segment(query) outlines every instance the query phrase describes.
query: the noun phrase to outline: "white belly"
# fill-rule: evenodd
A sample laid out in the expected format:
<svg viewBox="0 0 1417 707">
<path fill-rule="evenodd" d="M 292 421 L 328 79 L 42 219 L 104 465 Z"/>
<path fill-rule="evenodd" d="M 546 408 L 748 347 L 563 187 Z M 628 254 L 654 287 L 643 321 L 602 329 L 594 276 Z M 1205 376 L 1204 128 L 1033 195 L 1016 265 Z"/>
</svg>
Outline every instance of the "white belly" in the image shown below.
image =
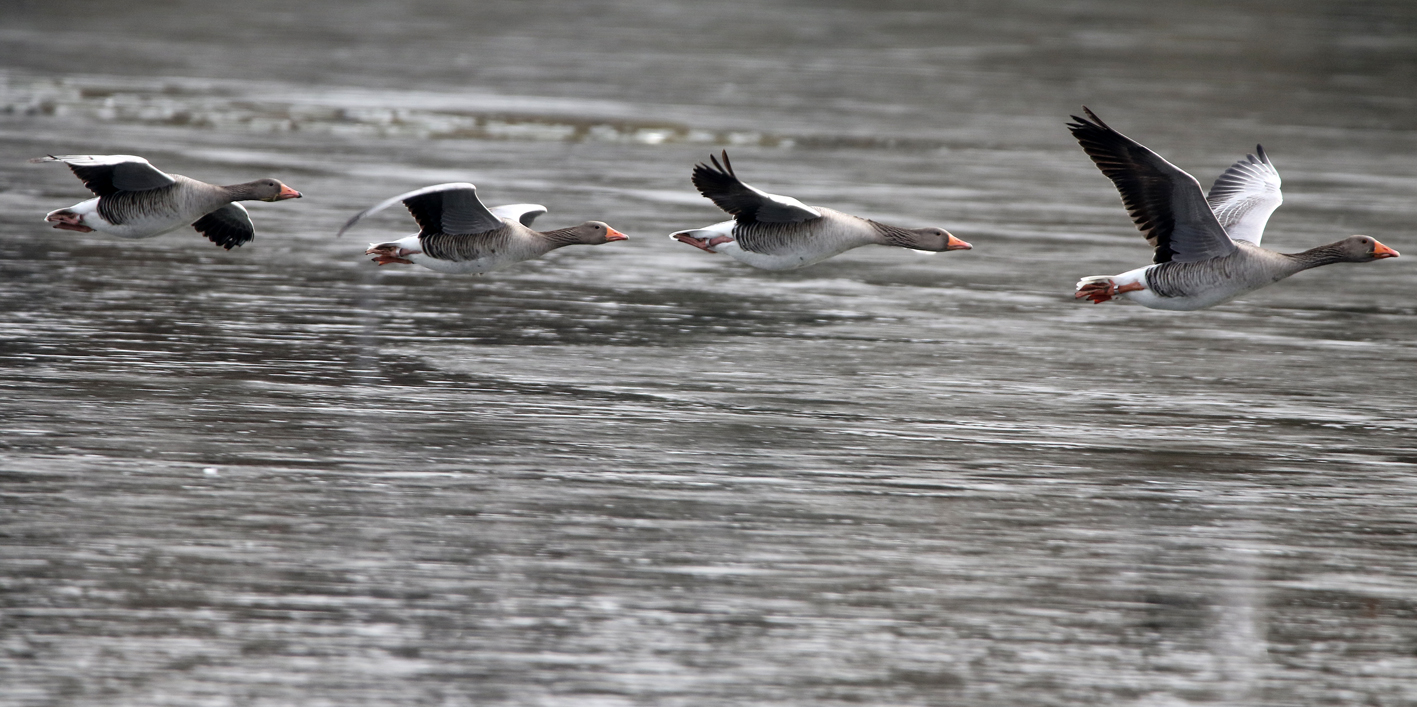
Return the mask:
<svg viewBox="0 0 1417 707">
<path fill-rule="evenodd" d="M 521 261 L 507 258 L 486 258 L 474 260 L 454 261 L 444 260 L 431 257 L 423 253 L 408 255 L 407 259 L 418 265 L 440 272 L 454 274 L 477 274 L 490 272 L 503 269 Z"/>
<path fill-rule="evenodd" d="M 810 252 L 800 252 L 780 254 L 766 254 L 743 250 L 736 241 L 714 247 L 716 251 L 727 254 L 739 261 L 756 268 L 773 271 L 784 271 L 797 269 L 817 263 L 863 244 L 835 243 L 826 248 Z"/>
<path fill-rule="evenodd" d="M 1123 293 L 1126 297 L 1139 304 L 1154 309 L 1178 311 L 1190 311 L 1203 309 L 1227 302 L 1245 292 L 1239 292 L 1232 294 L 1210 294 L 1206 296 L 1161 297 L 1148 290 Z"/>
</svg>

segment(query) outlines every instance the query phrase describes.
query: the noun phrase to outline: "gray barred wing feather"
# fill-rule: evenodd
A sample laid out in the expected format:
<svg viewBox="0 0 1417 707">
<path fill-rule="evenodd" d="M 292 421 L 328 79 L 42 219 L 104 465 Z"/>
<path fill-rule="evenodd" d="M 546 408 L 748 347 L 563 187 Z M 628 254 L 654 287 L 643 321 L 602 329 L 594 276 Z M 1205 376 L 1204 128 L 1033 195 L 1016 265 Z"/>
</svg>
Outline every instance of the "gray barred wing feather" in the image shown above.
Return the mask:
<svg viewBox="0 0 1417 707">
<path fill-rule="evenodd" d="M 419 243 L 424 253 L 432 258 L 454 262 L 460 262 L 478 260 L 504 253 L 511 247 L 512 235 L 512 226 L 504 225 L 503 227 L 492 231 L 475 234 L 424 233 L 419 235 Z"/>
</svg>

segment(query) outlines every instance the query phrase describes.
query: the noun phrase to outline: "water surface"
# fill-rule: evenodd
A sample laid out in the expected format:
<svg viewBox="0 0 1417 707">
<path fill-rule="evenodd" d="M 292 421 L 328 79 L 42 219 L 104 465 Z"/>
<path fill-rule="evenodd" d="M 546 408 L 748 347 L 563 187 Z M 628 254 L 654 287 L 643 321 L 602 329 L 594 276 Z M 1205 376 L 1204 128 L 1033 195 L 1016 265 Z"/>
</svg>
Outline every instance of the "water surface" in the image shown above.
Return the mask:
<svg viewBox="0 0 1417 707">
<path fill-rule="evenodd" d="M 1292 252 L 1359 232 L 1412 252 L 1417 180 L 1417 14 L 1406 3 L 992 3 L 986 4 L 624 2 L 523 3 L 30 3 L 0 12 L 0 469 L 0 702 L 9 705 L 950 705 L 1417 704 L 1417 568 L 1414 564 L 1416 309 L 1409 259 L 1319 269 L 1210 311 L 1183 314 L 1072 302 L 1075 279 L 1138 267 L 1150 256 L 1112 189 L 1062 128 L 1084 102 L 1206 183 L 1261 141 L 1285 178 L 1286 203 L 1271 220 L 1266 245 Z M 905 226 L 942 225 L 977 249 L 932 256 L 862 248 L 798 273 L 765 273 L 670 242 L 665 233 L 722 219 L 687 183 L 690 165 L 725 147 L 743 178 L 765 189 Z M 273 175 L 307 194 L 301 201 L 251 205 L 257 241 L 228 254 L 189 232 L 136 242 L 47 230 L 42 214 L 86 197 L 67 170 L 22 162 L 41 153 L 139 153 L 169 171 L 224 184 Z M 633 240 L 574 249 L 481 278 L 372 265 L 363 244 L 412 230 L 392 208 L 339 241 L 332 234 L 351 213 L 402 190 L 443 181 L 474 181 L 488 203 L 544 202 L 551 228 L 602 218 Z"/>
</svg>

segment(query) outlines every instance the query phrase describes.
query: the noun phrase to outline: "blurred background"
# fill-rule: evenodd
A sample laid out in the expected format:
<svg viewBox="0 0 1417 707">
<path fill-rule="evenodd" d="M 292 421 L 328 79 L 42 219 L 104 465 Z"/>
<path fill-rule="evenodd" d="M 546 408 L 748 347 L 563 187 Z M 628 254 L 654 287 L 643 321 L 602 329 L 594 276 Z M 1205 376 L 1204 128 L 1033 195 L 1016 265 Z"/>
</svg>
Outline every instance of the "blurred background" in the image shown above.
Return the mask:
<svg viewBox="0 0 1417 707">
<path fill-rule="evenodd" d="M 43 1 L 0 5 L 0 494 L 0 703 L 7 705 L 1168 705 L 1417 704 L 1416 316 L 1412 254 L 1417 254 L 1417 6 L 1404 2 L 835 1 L 345 2 Z M 1362 232 L 1410 255 L 1394 261 L 1317 269 L 1213 310 L 1183 314 L 1072 302 L 1076 279 L 1143 266 L 1152 255 L 1110 186 L 1063 128 L 1082 104 L 1208 184 L 1261 142 L 1286 181 L 1264 244 L 1289 253 Z M 669 241 L 665 234 L 725 218 L 688 184 L 691 165 L 724 148 L 755 187 L 903 226 L 944 226 L 976 249 L 935 255 L 866 247 L 798 272 L 767 273 Z M 140 242 L 49 229 L 43 214 L 91 196 L 64 167 L 23 163 L 42 154 L 140 154 L 164 170 L 219 184 L 274 176 L 306 194 L 300 201 L 250 204 L 257 240 L 227 253 L 188 229 Z M 604 219 L 632 240 L 563 250 L 487 277 L 368 263 L 365 244 L 412 233 L 412 219 L 392 208 L 338 240 L 333 233 L 352 213 L 408 188 L 471 180 L 488 204 L 545 203 L 544 228 Z"/>
</svg>

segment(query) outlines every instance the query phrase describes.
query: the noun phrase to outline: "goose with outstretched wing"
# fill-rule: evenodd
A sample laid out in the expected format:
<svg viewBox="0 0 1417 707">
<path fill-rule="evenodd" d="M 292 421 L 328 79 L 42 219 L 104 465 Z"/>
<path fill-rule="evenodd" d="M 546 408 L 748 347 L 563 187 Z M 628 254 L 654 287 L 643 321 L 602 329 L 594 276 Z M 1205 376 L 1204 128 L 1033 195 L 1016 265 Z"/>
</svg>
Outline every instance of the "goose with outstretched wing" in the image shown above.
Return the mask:
<svg viewBox="0 0 1417 707">
<path fill-rule="evenodd" d="M 45 219 L 57 229 L 81 232 L 97 231 L 124 238 L 138 239 L 158 236 L 189 225 L 217 245 L 229 250 L 251 241 L 256 233 L 249 214 L 239 201 L 278 201 L 302 197 L 301 193 L 274 179 L 267 178 L 229 186 L 220 186 L 161 171 L 141 157 L 129 155 L 51 155 L 29 160 L 33 163 L 59 162 L 66 165 L 97 197 L 69 207 L 48 212 Z"/>
<path fill-rule="evenodd" d="M 1075 116 L 1068 127 L 1093 162 L 1114 183 L 1131 218 L 1153 248 L 1153 264 L 1113 276 L 1087 276 L 1077 283 L 1075 298 L 1100 303 L 1122 296 L 1152 309 L 1193 310 L 1214 306 L 1311 268 L 1341 262 L 1366 262 L 1399 256 L 1398 252 L 1367 236 L 1357 235 L 1295 254 L 1283 254 L 1259 246 L 1268 217 L 1282 201 L 1279 175 L 1262 149 L 1235 164 L 1219 177 L 1207 198 L 1194 177 L 1109 126 L 1085 107 L 1086 118 Z"/>
<path fill-rule="evenodd" d="M 721 164 L 715 156 L 709 157 L 712 165 L 698 164 L 693 170 L 692 181 L 698 191 L 734 219 L 701 228 L 683 230 L 671 234 L 671 238 L 709 253 L 726 253 L 737 260 L 761 269 L 781 271 L 805 267 L 855 248 L 872 244 L 895 246 L 930 252 L 971 249 L 971 245 L 938 228 L 908 229 L 884 224 L 819 206 L 809 206 L 794 198 L 771 194 L 746 184 L 737 177 L 724 150 Z"/>
<path fill-rule="evenodd" d="M 398 203 L 403 203 L 419 226 L 419 233 L 398 240 L 371 244 L 366 251 L 377 264 L 415 264 L 444 273 L 483 273 L 503 269 L 516 263 L 540 257 L 557 248 L 572 245 L 595 245 L 628 239 L 624 234 L 599 221 L 589 221 L 573 227 L 548 231 L 537 231 L 530 227 L 535 218 L 547 212 L 544 206 L 533 204 L 515 204 L 488 209 L 478 197 L 476 187 L 469 183 L 447 183 L 420 188 L 389 198 L 353 216 L 339 231 L 340 236 L 362 219 Z"/>
</svg>

